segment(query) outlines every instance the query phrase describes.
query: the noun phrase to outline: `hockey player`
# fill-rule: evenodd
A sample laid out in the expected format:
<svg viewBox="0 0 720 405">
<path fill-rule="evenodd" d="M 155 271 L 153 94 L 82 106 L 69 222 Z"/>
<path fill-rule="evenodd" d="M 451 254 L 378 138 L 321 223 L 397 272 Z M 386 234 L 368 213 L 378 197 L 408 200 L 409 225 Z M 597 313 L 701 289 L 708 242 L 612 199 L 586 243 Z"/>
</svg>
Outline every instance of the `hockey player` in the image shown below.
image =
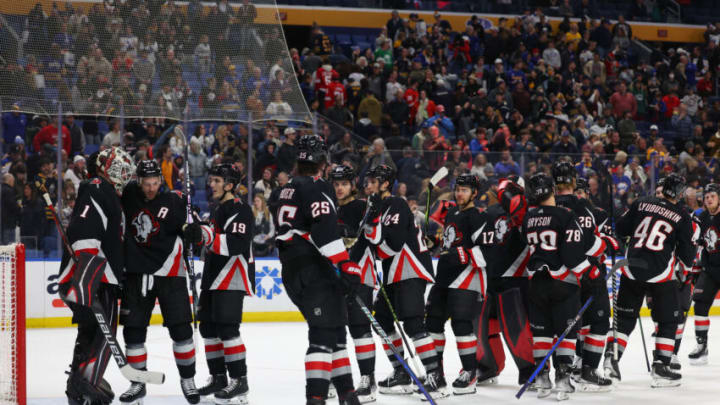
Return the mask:
<svg viewBox="0 0 720 405">
<path fill-rule="evenodd" d="M 529 288 L 530 310 L 530 321 L 533 332 L 533 352 L 538 363 L 545 357 L 552 347 L 554 338 L 561 335 L 580 309 L 580 292 L 579 283 L 584 273 L 590 269 L 591 265 L 587 259 L 587 242 L 577 217 L 573 211 L 556 205 L 552 179 L 544 173 L 539 173 L 529 179 L 527 192 L 531 204 L 538 206 L 530 209 L 524 219 L 523 232 L 532 252 L 528 265 L 531 279 Z M 537 377 L 538 397 L 546 397 L 552 391 L 557 393 L 558 400 L 567 399 L 569 394 L 575 391 L 570 379 L 570 368 L 575 351 L 576 331 L 574 327 L 559 345 L 555 354 L 555 388 L 553 389 L 549 377 L 549 367 L 544 369 Z M 598 238 L 600 248 L 604 248 L 604 242 Z"/>
<path fill-rule="evenodd" d="M 421 360 L 427 372 L 426 389 L 433 398 L 447 397 L 446 383 L 440 367 L 438 355 L 433 340 L 428 333 L 423 321 L 425 301 L 424 296 L 427 283 L 434 283 L 431 258 L 424 242 L 422 231 L 416 224 L 408 204 L 401 198 L 392 196 L 390 191 L 395 179 L 395 170 L 386 165 L 378 165 L 367 172 L 367 189 L 371 194 L 369 201 L 371 208 L 369 215 L 369 222 L 365 227 L 365 236 L 374 247 L 383 267 L 383 287 L 393 308 L 389 307 L 384 297 L 378 297 L 375 304 L 376 318 L 393 342 L 395 347 L 402 353 L 402 340 L 393 323 L 393 309 L 414 345 L 418 356 Z M 384 348 L 395 370 L 391 375 L 378 383 L 380 393 L 389 394 L 409 394 L 413 392 L 411 379 L 403 367 L 397 362 L 389 347 Z"/>
<path fill-rule="evenodd" d="M 523 385 L 535 369 L 532 347 L 532 336 L 528 319 L 528 280 L 527 263 L 529 259 L 530 250 L 520 229 L 528 207 L 524 188 L 515 181 L 502 179 L 498 187 L 498 197 L 501 203 L 489 206 L 482 214 L 486 224 L 478 241 L 486 261 L 487 285 L 487 295 L 482 303 L 478 323 L 478 385 L 498 384 L 497 377 L 504 368 L 505 357 L 500 336 L 501 330 L 508 348 L 519 370 L 518 383 Z"/>
<path fill-rule="evenodd" d="M 309 327 L 308 337 L 309 343 L 305 359 L 307 405 L 318 405 L 325 404 L 331 379 L 340 399 L 340 404 L 347 405 L 360 404 L 353 386 L 351 370 L 346 347 L 346 334 L 347 314 L 344 294 L 351 294 L 360 282 L 361 271 L 357 264 L 351 261 L 339 232 L 336 204 L 331 187 L 320 176 L 327 163 L 327 147 L 322 138 L 316 135 L 304 135 L 296 144 L 296 176 L 284 186 L 279 195 L 277 215 L 278 234 L 276 238 L 282 269 L 283 283 L 290 298 L 302 313 Z M 341 271 L 339 280 L 335 267 Z"/>
<path fill-rule="evenodd" d="M 445 216 L 442 249 L 438 263 L 436 283 L 431 287 L 426 308 L 426 326 L 436 344 L 437 355 L 441 366 L 445 337 L 444 333 L 446 321 L 451 318 L 451 326 L 456 338 L 458 352 L 463 367 L 458 378 L 452 384 L 453 393 L 457 395 L 474 393 L 477 376 L 476 371 L 477 338 L 473 331 L 473 320 L 477 303 L 485 293 L 486 283 L 484 255 L 477 243 L 485 223 L 482 212 L 473 204 L 479 189 L 479 181 L 474 175 L 467 173 L 458 176 L 455 181 L 454 198 L 456 203 Z"/>
<path fill-rule="evenodd" d="M 710 323 L 709 310 L 720 288 L 720 243 L 718 239 L 720 231 L 720 203 L 719 199 L 720 193 L 720 184 L 712 183 L 706 186 L 704 190 L 704 204 L 705 208 L 699 216 L 702 239 L 700 243 L 702 247 L 701 260 L 702 270 L 695 285 L 693 297 L 695 316 L 694 314 L 695 335 L 697 346 L 688 356 L 691 364 L 696 365 L 708 364 L 708 332 Z"/>
<path fill-rule="evenodd" d="M 126 186 L 122 196 L 123 209 L 128 222 L 125 244 L 125 277 L 120 316 L 129 364 L 134 368 L 145 370 L 147 359 L 146 340 L 147 330 L 155 303 L 159 301 L 164 325 L 168 330 L 173 343 L 173 352 L 180 376 L 183 395 L 192 404 L 198 403 L 200 398 L 194 383 L 195 367 L 195 353 L 191 323 L 192 317 L 186 280 L 182 231 L 187 217 L 184 199 L 181 193 L 164 190 L 160 165 L 153 159 L 138 162 L 137 179 Z M 126 404 L 141 403 L 146 394 L 146 384 L 133 382 L 128 390 L 120 396 L 120 402 Z"/>
<path fill-rule="evenodd" d="M 96 291 L 95 298 L 103 307 L 107 322 L 115 334 L 118 314 L 117 303 L 120 294 L 119 283 L 122 278 L 124 259 L 122 242 L 124 235 L 125 221 L 119 197 L 135 171 L 131 157 L 119 148 L 113 147 L 100 152 L 97 157 L 98 175 L 81 184 L 67 230 L 68 240 L 77 257 L 83 252 L 104 257 L 107 261 L 101 283 Z M 110 404 L 115 396 L 103 378 L 111 353 L 92 311 L 88 308 L 66 300 L 73 313 L 73 322 L 79 326 L 66 391 L 70 404 L 88 404 L 99 405 Z M 66 299 L 76 267 L 68 252 L 64 250 L 58 279 L 60 296 Z"/>
<path fill-rule="evenodd" d="M 205 250 L 205 259 L 201 283 L 201 292 L 197 308 L 200 333 L 204 340 L 206 357 L 210 374 L 208 384 L 198 389 L 200 396 L 214 395 L 215 404 L 246 403 L 249 389 L 247 380 L 246 349 L 240 334 L 240 324 L 242 320 L 244 297 L 253 295 L 255 283 L 254 261 L 251 248 L 254 220 L 251 208 L 233 193 L 241 178 L 241 174 L 230 162 L 213 165 L 209 172 L 208 183 L 212 192 L 212 197 L 218 203 L 211 212 L 209 224 L 192 223 L 186 226 L 187 243 L 201 243 Z"/>
<path fill-rule="evenodd" d="M 666 177 L 662 187 L 663 198 L 644 197 L 635 201 L 627 212 L 622 215 L 617 222 L 616 229 L 619 236 L 630 238 L 626 254 L 629 262 L 628 267 L 623 267 L 617 301 L 618 317 L 617 333 L 618 337 L 618 358 L 622 355 L 639 313 L 643 298 L 647 295 L 652 298 L 652 318 L 658 325 L 652 370 L 652 387 L 662 387 L 679 386 L 682 376 L 669 368 L 675 342 L 675 334 L 679 317 L 678 279 L 684 280 L 693 262 L 695 255 L 693 227 L 691 217 L 677 204 L 686 186 L 683 178 L 674 173 Z M 605 362 L 605 374 L 615 380 L 620 380 L 620 373 L 616 363 L 612 362 L 612 345 L 608 345 Z M 680 270 L 676 273 L 676 262 Z"/>
<path fill-rule="evenodd" d="M 599 249 L 606 247 L 599 238 L 598 221 L 606 218 L 595 218 L 596 211 L 589 200 L 579 198 L 575 195 L 577 170 L 570 162 L 558 161 L 552 165 L 552 173 L 556 189 L 555 201 L 557 205 L 567 208 L 574 212 L 583 231 L 583 239 L 586 243 L 587 254 L 592 267 L 581 286 L 580 302 L 585 302 L 591 295 L 594 299 L 582 317 L 582 328 L 579 334 L 579 340 L 582 346 L 580 363 L 583 365 L 577 369 L 576 380 L 580 389 L 586 392 L 606 392 L 612 390 L 612 381 L 598 374 L 597 369 L 601 360 L 605 345 L 605 341 L 609 327 L 610 305 L 605 278 L 606 272 L 603 257 L 604 251 Z M 613 246 L 618 246 L 611 235 L 606 235 L 602 238 Z"/>
<path fill-rule="evenodd" d="M 350 167 L 342 165 L 334 168 L 329 176 L 338 202 L 337 216 L 341 234 L 349 251 L 350 259 L 357 263 L 361 270 L 360 278 L 362 283 L 357 286 L 355 293 L 364 301 L 368 308 L 372 308 L 374 288 L 377 282 L 376 278 L 375 261 L 371 247 L 363 235 L 357 236 L 366 208 L 366 202 L 355 198 L 355 174 Z M 376 397 L 375 368 L 375 343 L 371 333 L 370 321 L 358 306 L 355 300 L 349 297 L 347 301 L 348 309 L 348 328 L 354 342 L 356 356 L 361 376 L 356 392 L 360 402 L 365 403 L 374 401 Z"/>
</svg>

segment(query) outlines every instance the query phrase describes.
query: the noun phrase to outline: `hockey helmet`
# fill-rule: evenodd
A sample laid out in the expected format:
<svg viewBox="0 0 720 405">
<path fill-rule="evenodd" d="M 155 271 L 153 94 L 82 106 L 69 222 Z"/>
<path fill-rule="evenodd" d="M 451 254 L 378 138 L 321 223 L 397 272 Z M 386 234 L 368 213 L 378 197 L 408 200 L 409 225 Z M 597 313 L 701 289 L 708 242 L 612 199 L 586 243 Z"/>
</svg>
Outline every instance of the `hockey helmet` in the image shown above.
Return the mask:
<svg viewBox="0 0 720 405">
<path fill-rule="evenodd" d="M 337 181 L 346 180 L 351 182 L 355 179 L 355 174 L 353 170 L 349 167 L 344 165 L 341 165 L 334 168 L 331 172 L 329 176 L 331 181 Z"/>
<path fill-rule="evenodd" d="M 719 195 L 720 197 L 720 184 L 716 183 L 710 183 L 706 185 L 704 189 L 704 193 L 705 195 L 709 193 L 715 193 Z"/>
<path fill-rule="evenodd" d="M 138 163 L 137 167 L 136 174 L 138 178 L 153 177 L 158 177 L 162 175 L 161 169 L 159 165 L 156 160 L 143 160 Z"/>
<path fill-rule="evenodd" d="M 220 163 L 210 167 L 212 168 L 208 171 L 209 176 L 214 176 L 221 177 L 227 183 L 232 183 L 235 187 L 240 183 L 242 176 L 235 166 L 230 163 Z"/>
<path fill-rule="evenodd" d="M 676 200 L 681 198 L 687 186 L 686 185 L 685 178 L 676 173 L 672 173 L 666 177 L 662 185 L 662 194 L 667 198 Z"/>
<path fill-rule="evenodd" d="M 537 173 L 530 178 L 526 190 L 526 194 L 531 204 L 536 204 L 548 198 L 553 192 L 554 183 L 551 177 L 544 173 Z"/>
<path fill-rule="evenodd" d="M 324 140 L 320 136 L 312 134 L 313 135 L 304 135 L 297 141 L 296 148 L 296 157 L 298 162 L 307 162 L 319 164 L 327 161 L 327 146 Z"/>
<path fill-rule="evenodd" d="M 394 183 L 395 179 L 395 171 L 392 167 L 387 165 L 382 164 L 370 169 L 367 173 L 366 177 L 377 179 L 380 184 L 384 183 L 386 180 L 389 184 L 391 188 Z"/>
<path fill-rule="evenodd" d="M 510 219 L 512 226 L 519 226 L 522 222 L 526 213 L 528 204 L 522 187 L 516 183 L 509 180 L 503 180 L 498 187 L 498 198 L 503 208 L 508 215 Z"/>
<path fill-rule="evenodd" d="M 132 159 L 129 154 L 119 147 L 112 147 L 102 151 L 98 154 L 96 162 L 98 175 L 101 175 L 113 185 L 119 195 L 124 188 L 131 179 L 135 171 L 135 166 Z"/>
<path fill-rule="evenodd" d="M 589 183 L 587 179 L 581 177 L 577 179 L 575 190 L 580 190 L 589 193 Z"/>
<path fill-rule="evenodd" d="M 480 187 L 479 179 L 474 175 L 470 173 L 464 173 L 457 176 L 455 183 L 455 187 L 462 186 L 471 188 L 473 190 L 478 191 Z"/>
<path fill-rule="evenodd" d="M 577 178 L 577 173 L 574 167 L 571 163 L 564 161 L 556 161 L 552 167 L 552 176 L 556 184 L 572 184 L 572 181 Z"/>
</svg>

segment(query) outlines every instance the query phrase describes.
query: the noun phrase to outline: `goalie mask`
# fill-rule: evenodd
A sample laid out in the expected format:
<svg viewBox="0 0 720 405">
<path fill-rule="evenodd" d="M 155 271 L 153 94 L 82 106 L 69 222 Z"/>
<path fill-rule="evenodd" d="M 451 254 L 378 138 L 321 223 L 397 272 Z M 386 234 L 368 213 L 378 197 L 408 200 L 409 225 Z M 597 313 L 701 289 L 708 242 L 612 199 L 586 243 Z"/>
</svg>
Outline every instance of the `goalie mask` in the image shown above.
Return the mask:
<svg viewBox="0 0 720 405">
<path fill-rule="evenodd" d="M 98 174 L 102 176 L 113 185 L 117 193 L 121 194 L 124 188 L 131 179 L 135 171 L 135 166 L 132 159 L 128 153 L 118 147 L 112 147 L 99 152 L 96 162 Z"/>
</svg>

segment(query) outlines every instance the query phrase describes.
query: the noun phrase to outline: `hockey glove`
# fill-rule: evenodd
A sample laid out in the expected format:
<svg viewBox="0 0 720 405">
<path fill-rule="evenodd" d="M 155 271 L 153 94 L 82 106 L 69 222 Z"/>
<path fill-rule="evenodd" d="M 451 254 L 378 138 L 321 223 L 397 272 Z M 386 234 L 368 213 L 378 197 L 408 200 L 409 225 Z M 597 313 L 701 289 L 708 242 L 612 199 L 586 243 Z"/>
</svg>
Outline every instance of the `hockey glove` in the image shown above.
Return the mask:
<svg viewBox="0 0 720 405">
<path fill-rule="evenodd" d="M 369 206 L 370 204 L 370 209 L 368 217 L 371 219 L 377 217 L 381 214 L 380 210 L 381 210 L 382 197 L 377 193 L 376 193 L 369 196 L 368 201 Z"/>
<path fill-rule="evenodd" d="M 601 235 L 601 239 L 605 242 L 611 255 L 613 252 L 617 252 L 620 250 L 620 246 L 618 241 L 613 237 L 608 235 Z"/>
<path fill-rule="evenodd" d="M 337 266 L 340 270 L 340 278 L 341 284 L 343 291 L 346 295 L 352 295 L 361 281 L 360 277 L 361 275 L 361 270 L 357 263 L 349 260 L 345 260 L 338 263 Z"/>
<path fill-rule="evenodd" d="M 183 237 L 187 244 L 197 245 L 203 242 L 203 233 L 201 227 L 198 223 L 190 223 L 192 224 L 187 224 L 183 226 Z"/>
</svg>

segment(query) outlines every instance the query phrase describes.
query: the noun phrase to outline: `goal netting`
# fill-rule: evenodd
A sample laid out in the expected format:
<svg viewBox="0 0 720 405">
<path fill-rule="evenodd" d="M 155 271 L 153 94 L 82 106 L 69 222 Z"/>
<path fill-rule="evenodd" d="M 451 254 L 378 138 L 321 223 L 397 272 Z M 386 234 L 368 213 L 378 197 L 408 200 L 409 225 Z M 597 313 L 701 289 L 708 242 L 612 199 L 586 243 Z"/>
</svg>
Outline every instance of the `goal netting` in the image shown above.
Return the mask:
<svg viewBox="0 0 720 405">
<path fill-rule="evenodd" d="M 211 1 L 159 1 L 75 0 L 64 2 L 0 1 L 0 109 L 4 111 L 16 110 L 39 115 L 53 115 L 60 111 L 82 117 L 159 117 L 183 120 L 187 111 L 190 120 L 247 120 L 250 115 L 253 121 L 286 118 L 307 121 L 309 111 L 294 71 L 293 57 L 288 49 L 275 0 Z"/>
<path fill-rule="evenodd" d="M 25 264 L 24 245 L 19 244 L 0 246 L 0 405 L 14 404 L 24 405 L 26 400 L 25 385 Z"/>
</svg>

